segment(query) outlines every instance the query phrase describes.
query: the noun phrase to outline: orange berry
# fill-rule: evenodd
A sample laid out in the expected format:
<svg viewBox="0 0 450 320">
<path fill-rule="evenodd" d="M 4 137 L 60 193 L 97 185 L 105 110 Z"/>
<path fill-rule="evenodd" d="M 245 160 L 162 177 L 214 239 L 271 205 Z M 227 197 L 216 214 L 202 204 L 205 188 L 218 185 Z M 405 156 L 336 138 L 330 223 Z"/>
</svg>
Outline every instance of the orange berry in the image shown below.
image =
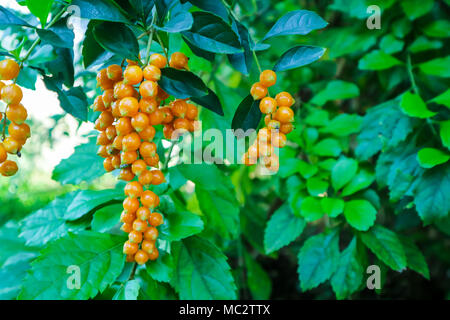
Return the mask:
<svg viewBox="0 0 450 320">
<path fill-rule="evenodd" d="M 116 154 L 111 157 L 111 163 L 115 169 L 119 169 L 121 165 L 121 161 L 120 154 Z"/>
<path fill-rule="evenodd" d="M 140 130 L 139 135 L 143 141 L 151 142 L 154 138 L 156 133 L 156 131 L 154 127 L 150 125 L 147 125 L 141 132 Z"/>
<path fill-rule="evenodd" d="M 273 146 L 278 148 L 282 148 L 286 145 L 286 141 L 287 141 L 286 137 L 283 133 L 277 132 L 273 134 L 271 138 L 271 142 Z"/>
<path fill-rule="evenodd" d="M 159 185 L 166 181 L 163 173 L 159 170 L 154 170 L 152 171 L 151 172 L 153 177 L 152 180 L 152 184 L 155 185 Z"/>
<path fill-rule="evenodd" d="M 124 191 L 125 195 L 132 198 L 136 198 L 140 197 L 143 192 L 144 191 L 142 186 L 139 182 L 135 181 L 131 181 L 133 182 L 130 182 L 125 186 Z"/>
<path fill-rule="evenodd" d="M 159 252 L 157 248 L 155 248 L 151 254 L 150 252 L 149 256 L 148 254 L 149 260 L 153 261 L 157 259 L 159 256 Z"/>
<path fill-rule="evenodd" d="M 116 129 L 114 125 L 110 125 L 112 126 L 107 127 L 105 131 L 105 133 L 107 137 L 109 140 L 113 140 L 117 135 Z"/>
<path fill-rule="evenodd" d="M 26 123 L 20 124 L 20 125 L 13 122 L 12 121 L 8 127 L 8 134 L 13 138 L 19 141 L 24 141 L 31 136 L 30 129 L 30 128 Z"/>
<path fill-rule="evenodd" d="M 152 209 L 158 206 L 160 201 L 158 196 L 153 192 L 149 190 L 145 190 L 147 191 L 144 191 L 141 197 L 141 201 L 143 205 L 151 209 Z"/>
<path fill-rule="evenodd" d="M 139 102 L 139 108 L 141 112 L 144 112 L 149 114 L 154 112 L 158 107 L 159 105 L 155 98 L 149 97 L 145 97 L 147 98 L 142 98 Z"/>
<path fill-rule="evenodd" d="M 106 110 L 102 97 L 102 95 L 100 95 L 96 97 L 92 106 L 93 111 L 98 112 L 104 111 Z"/>
<path fill-rule="evenodd" d="M 275 98 L 279 107 L 291 107 L 295 102 L 295 101 L 291 95 L 287 92 L 280 92 L 282 93 L 277 94 Z"/>
<path fill-rule="evenodd" d="M 258 141 L 265 142 L 267 142 L 271 140 L 271 133 L 269 129 L 267 128 L 262 128 L 262 129 L 258 131 Z"/>
<path fill-rule="evenodd" d="M 264 114 L 269 114 L 274 113 L 277 107 L 277 103 L 276 100 L 270 97 L 266 97 L 262 99 L 260 103 L 260 111 Z"/>
<path fill-rule="evenodd" d="M 167 107 L 163 107 L 160 109 L 164 114 L 164 118 L 162 122 L 162 124 L 167 124 L 171 123 L 174 119 L 174 117 L 170 108 L 166 106 Z"/>
<path fill-rule="evenodd" d="M 152 157 L 144 158 L 144 160 L 147 164 L 148 165 L 152 167 L 158 167 L 159 161 L 159 155 L 157 153 Z"/>
<path fill-rule="evenodd" d="M 132 224 L 136 219 L 136 214 L 134 213 L 128 213 L 124 211 L 121 214 L 120 221 L 126 224 L 128 224 L 132 226 Z"/>
<path fill-rule="evenodd" d="M 126 152 L 130 151 L 134 151 L 138 150 L 141 144 L 141 139 L 139 135 L 135 132 L 133 132 L 123 137 L 123 141 L 122 139 L 122 150 Z"/>
<path fill-rule="evenodd" d="M 286 123 L 293 122 L 294 120 L 294 113 L 292 109 L 288 107 L 279 107 L 275 114 L 275 118 L 281 123 Z"/>
<path fill-rule="evenodd" d="M 18 124 L 22 124 L 27 119 L 28 115 L 26 108 L 21 104 L 20 103 L 15 105 L 11 104 L 7 107 L 6 112 L 6 116 L 9 120 L 14 122 Z"/>
<path fill-rule="evenodd" d="M 175 130 L 186 130 L 188 131 L 190 127 L 190 123 L 189 120 L 183 118 L 179 118 L 174 121 L 173 126 Z"/>
<path fill-rule="evenodd" d="M 97 151 L 97 155 L 103 158 L 108 158 L 109 156 L 107 149 L 107 148 L 106 144 L 105 146 L 101 145 L 98 149 Z"/>
<path fill-rule="evenodd" d="M 11 137 L 6 137 L 4 141 L 3 140 L 3 145 L 6 151 L 11 154 L 16 154 L 20 151 L 21 147 L 21 145 L 19 141 Z"/>
<path fill-rule="evenodd" d="M 172 140 L 174 137 L 173 138 L 174 129 L 172 125 L 170 124 L 166 124 L 165 126 L 164 124 L 163 133 L 164 137 L 168 140 Z"/>
<path fill-rule="evenodd" d="M 133 86 L 129 84 L 126 84 L 122 81 L 118 81 L 114 86 L 114 97 L 119 100 L 128 97 L 135 97 L 136 93 L 136 91 Z"/>
<path fill-rule="evenodd" d="M 143 81 L 143 73 L 142 69 L 139 66 L 135 65 L 129 65 L 125 70 L 123 74 L 124 80 L 122 81 L 126 84 L 133 85 L 131 86 L 136 85 Z"/>
<path fill-rule="evenodd" d="M 252 87 L 250 92 L 254 100 L 261 100 L 262 98 L 266 97 L 268 93 L 268 89 L 260 83 L 255 83 Z"/>
<path fill-rule="evenodd" d="M 170 61 L 169 63 L 170 67 L 177 69 L 187 69 L 188 65 L 189 58 L 184 54 L 180 52 L 176 52 L 171 55 Z"/>
<path fill-rule="evenodd" d="M 136 219 L 133 223 L 133 230 L 135 230 L 141 232 L 145 232 L 148 226 L 146 221 L 141 221 L 143 220 Z"/>
<path fill-rule="evenodd" d="M 286 135 L 293 131 L 294 127 L 295 126 L 291 123 L 283 123 L 285 124 L 281 124 L 279 131 L 284 134 Z"/>
<path fill-rule="evenodd" d="M 155 98 L 157 95 L 158 90 L 158 86 L 156 82 L 152 81 L 144 81 L 139 87 L 139 92 L 143 98 L 147 97 L 151 97 Z"/>
<path fill-rule="evenodd" d="M 274 153 L 274 148 L 271 144 L 266 142 L 267 143 L 260 143 L 258 144 L 259 156 L 262 157 L 269 156 Z"/>
<path fill-rule="evenodd" d="M 274 71 L 270 70 L 264 70 L 260 75 L 260 83 L 267 88 L 272 86 L 276 84 L 277 78 L 276 74 Z"/>
<path fill-rule="evenodd" d="M 144 233 L 144 239 L 150 241 L 155 241 L 158 237 L 159 233 L 157 229 L 154 227 L 149 227 Z"/>
<path fill-rule="evenodd" d="M 272 156 L 266 157 L 264 159 L 264 163 L 265 167 L 271 171 L 276 172 L 279 170 L 279 157 L 274 154 L 270 155 Z"/>
<path fill-rule="evenodd" d="M 189 120 L 189 126 L 188 130 L 191 132 L 195 132 L 193 131 L 197 130 L 196 127 L 196 125 L 198 122 L 194 120 Z"/>
<path fill-rule="evenodd" d="M 120 229 L 125 232 L 128 233 L 132 232 L 133 231 L 132 224 L 130 223 L 123 223 Z"/>
<path fill-rule="evenodd" d="M 7 158 L 7 152 L 3 144 L 3 143 L 0 142 L 0 163 L 3 163 Z"/>
<path fill-rule="evenodd" d="M 151 225 L 152 226 L 157 227 L 164 223 L 163 218 L 161 214 L 156 212 L 154 212 L 150 215 L 149 222 Z"/>
<path fill-rule="evenodd" d="M 138 113 L 132 117 L 131 122 L 132 125 L 138 133 L 142 131 L 147 127 L 148 127 L 150 122 L 149 117 L 144 113 L 140 112 Z"/>
<path fill-rule="evenodd" d="M 23 94 L 21 89 L 18 85 L 14 84 L 8 84 L 10 85 L 5 85 L 1 90 L 1 97 L 3 101 L 7 104 L 12 104 L 16 105 L 20 103 L 23 97 Z"/>
<path fill-rule="evenodd" d="M 112 157 L 109 157 L 105 158 L 103 162 L 103 166 L 105 170 L 105 171 L 110 172 L 114 171 L 115 168 L 114 167 L 112 164 Z"/>
<path fill-rule="evenodd" d="M 114 121 L 114 118 L 111 112 L 107 111 L 103 111 L 98 118 L 96 122 L 96 129 L 99 129 L 97 130 L 102 131 L 106 130 L 106 128 L 112 125 Z"/>
<path fill-rule="evenodd" d="M 112 145 L 115 149 L 120 150 L 122 150 L 123 146 L 122 141 L 123 143 L 124 136 L 118 136 L 116 137 L 115 137 L 112 143 Z"/>
<path fill-rule="evenodd" d="M 140 154 L 143 158 L 148 158 L 154 156 L 156 153 L 157 147 L 155 143 L 151 142 L 143 142 L 140 146 L 139 150 Z"/>
<path fill-rule="evenodd" d="M 187 119 L 192 120 L 193 120 L 197 119 L 198 113 L 198 109 L 195 105 L 188 103 L 187 106 L 188 104 L 187 110 L 185 115 Z"/>
<path fill-rule="evenodd" d="M 112 89 L 114 85 L 114 81 L 108 78 L 107 71 L 106 69 L 101 69 L 97 74 L 97 86 L 100 87 L 101 87 L 101 89 L 105 91 L 105 90 Z"/>
<path fill-rule="evenodd" d="M 19 65 L 16 61 L 10 59 L 6 59 L 1 61 L 0 62 L 0 80 L 12 80 L 16 78 L 19 74 L 20 70 L 20 66 Z"/>
<path fill-rule="evenodd" d="M 136 217 L 141 220 L 144 221 L 145 221 L 149 218 L 151 213 L 149 209 L 145 207 L 141 207 L 137 210 L 136 215 Z"/>
<path fill-rule="evenodd" d="M 155 250 L 156 246 L 155 245 L 155 241 L 153 241 L 145 239 L 142 243 L 142 250 L 143 250 L 150 254 L 151 253 Z"/>
<path fill-rule="evenodd" d="M 148 185 L 152 184 L 153 176 L 152 172 L 148 170 L 144 170 L 140 175 L 138 179 L 140 183 L 144 186 L 148 186 Z"/>
<path fill-rule="evenodd" d="M 188 109 L 188 104 L 183 100 L 177 100 L 173 102 L 172 101 L 171 106 L 172 113 L 175 117 L 180 118 L 184 118 L 186 113 Z"/>
<path fill-rule="evenodd" d="M 140 244 L 142 242 L 143 238 L 143 236 L 142 232 L 141 232 L 134 230 L 130 232 L 128 236 L 129 242 L 134 243 Z M 134 227 L 134 222 L 133 225 Z"/>
<path fill-rule="evenodd" d="M 151 55 L 149 60 L 150 64 L 160 69 L 164 68 L 167 64 L 167 60 L 165 56 L 164 56 L 160 54 L 156 53 Z"/>
<path fill-rule="evenodd" d="M 158 109 L 149 115 L 150 125 L 154 126 L 157 125 L 161 124 L 164 120 L 165 118 L 165 114 L 162 110 Z"/>
<path fill-rule="evenodd" d="M 127 116 L 132 117 L 138 113 L 139 109 L 139 105 L 138 100 L 133 97 L 126 97 L 122 99 L 121 99 L 119 103 L 119 109 L 121 116 Z"/>
<path fill-rule="evenodd" d="M 131 119 L 127 117 L 123 117 L 119 119 L 115 125 L 116 131 L 118 136 L 124 136 L 132 132 L 133 130 L 132 124 L 131 123 Z"/>
<path fill-rule="evenodd" d="M 121 152 L 121 164 L 123 165 L 125 164 L 130 165 L 135 162 L 138 158 L 138 155 L 136 151 L 129 151 L 125 152 Z"/>
<path fill-rule="evenodd" d="M 106 70 L 107 76 L 109 79 L 115 82 L 122 80 L 122 68 L 121 66 L 117 64 L 113 64 L 113 65 L 108 66 Z"/>
<path fill-rule="evenodd" d="M 281 125 L 279 121 L 275 120 L 270 120 L 268 124 L 267 123 L 267 127 L 271 130 L 279 130 L 280 126 Z"/>
<path fill-rule="evenodd" d="M 139 248 L 139 247 L 137 243 L 132 243 L 128 241 L 127 240 L 124 244 L 123 249 L 123 253 L 128 255 L 130 254 L 134 254 L 138 252 Z"/>
<path fill-rule="evenodd" d="M 161 72 L 160 68 L 150 64 L 144 68 L 143 73 L 144 78 L 149 81 L 159 81 L 161 78 Z"/>
<path fill-rule="evenodd" d="M 7 160 L 0 164 L 0 174 L 3 176 L 8 177 L 12 176 L 16 174 L 18 170 L 18 166 L 17 165 L 14 161 Z"/>
<path fill-rule="evenodd" d="M 255 145 L 250 146 L 247 152 L 250 159 L 254 160 L 258 159 L 259 155 L 259 152 L 257 144 L 253 144 Z"/>
<path fill-rule="evenodd" d="M 133 180 L 135 176 L 132 171 L 130 167 L 127 167 L 122 169 L 121 168 L 118 179 L 125 181 L 129 181 Z"/>
<path fill-rule="evenodd" d="M 135 213 L 139 207 L 140 206 L 139 202 L 140 201 L 136 198 L 127 197 L 123 202 L 123 207 L 125 212 L 128 213 Z"/>
<path fill-rule="evenodd" d="M 142 250 L 138 250 L 135 255 L 134 258 L 137 264 L 142 265 L 146 263 L 149 259 L 149 258 L 148 254 L 144 251 Z"/>
<path fill-rule="evenodd" d="M 138 160 L 133 163 L 131 168 L 133 173 L 137 176 L 139 176 L 147 169 L 147 165 L 144 160 Z"/>
<path fill-rule="evenodd" d="M 121 102 L 116 100 L 111 103 L 111 112 L 116 119 L 121 117 L 121 115 L 119 107 L 119 102 Z"/>
<path fill-rule="evenodd" d="M 102 95 L 102 100 L 104 104 L 105 108 L 109 108 L 114 101 L 115 101 L 114 90 L 112 89 L 108 89 L 104 91 Z"/>
<path fill-rule="evenodd" d="M 96 142 L 97 145 L 101 145 L 105 146 L 111 144 L 111 140 L 109 140 L 107 136 L 106 131 L 103 131 L 98 134 Z"/>
</svg>

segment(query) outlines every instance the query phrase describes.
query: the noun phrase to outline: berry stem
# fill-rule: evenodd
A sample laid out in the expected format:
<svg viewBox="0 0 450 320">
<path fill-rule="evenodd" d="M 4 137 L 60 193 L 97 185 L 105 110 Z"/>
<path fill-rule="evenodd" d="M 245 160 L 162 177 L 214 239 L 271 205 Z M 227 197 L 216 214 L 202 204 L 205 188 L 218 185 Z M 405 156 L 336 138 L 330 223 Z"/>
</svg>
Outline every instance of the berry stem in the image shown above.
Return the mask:
<svg viewBox="0 0 450 320">
<path fill-rule="evenodd" d="M 156 34 L 156 35 L 158 42 L 162 48 L 165 56 L 167 60 L 168 64 L 170 59 L 171 58 L 169 58 L 167 50 L 165 47 L 163 42 L 161 38 L 158 33 L 157 31 Z"/>
<path fill-rule="evenodd" d="M 153 40 L 154 30 L 154 25 L 156 21 L 157 14 L 155 13 L 154 13 L 151 24 L 150 28 L 151 28 L 149 39 L 147 46 L 145 60 L 145 64 L 143 65 L 148 65 L 150 57 L 150 53 L 151 47 Z"/>
<path fill-rule="evenodd" d="M 419 89 L 416 83 L 414 75 L 412 70 L 412 66 L 411 57 L 409 53 L 407 56 L 407 70 L 411 83 L 411 85 L 413 89 L 416 94 L 419 94 Z"/>
<path fill-rule="evenodd" d="M 129 276 L 128 281 L 132 280 L 134 279 L 138 264 L 135 262 Z"/>
<path fill-rule="evenodd" d="M 6 129 L 7 121 L 6 112 L 4 112 L 3 124 L 2 131 L 2 141 L 4 141 L 6 136 Z"/>
<path fill-rule="evenodd" d="M 254 59 L 257 65 L 259 72 L 262 73 L 261 64 L 260 66 L 259 60 L 255 51 L 256 50 L 252 50 Z"/>
</svg>

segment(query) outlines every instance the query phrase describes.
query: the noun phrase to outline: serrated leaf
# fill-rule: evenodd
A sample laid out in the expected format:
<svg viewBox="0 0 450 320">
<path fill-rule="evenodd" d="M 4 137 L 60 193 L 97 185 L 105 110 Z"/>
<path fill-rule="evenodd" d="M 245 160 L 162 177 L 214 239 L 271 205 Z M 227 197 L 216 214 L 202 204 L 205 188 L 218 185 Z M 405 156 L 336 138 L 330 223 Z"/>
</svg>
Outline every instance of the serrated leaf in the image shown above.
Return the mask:
<svg viewBox="0 0 450 320">
<path fill-rule="evenodd" d="M 174 271 L 174 264 L 172 255 L 163 251 L 160 251 L 160 255 L 158 259 L 146 265 L 146 271 L 154 280 L 162 282 L 170 282 Z"/>
<path fill-rule="evenodd" d="M 137 300 L 139 293 L 140 286 L 138 280 L 127 280 L 124 285 L 123 283 L 121 286 L 114 296 L 112 300 Z"/>
<path fill-rule="evenodd" d="M 301 288 L 303 292 L 318 286 L 323 282 L 329 279 L 336 269 L 339 257 L 339 237 L 337 232 L 332 232 L 327 234 L 323 233 L 308 238 L 301 249 L 298 256 L 298 270 Z"/>
<path fill-rule="evenodd" d="M 247 281 L 249 289 L 252 295 L 253 299 L 262 300 L 266 300 L 270 298 L 272 287 L 272 283 L 270 277 L 257 261 L 246 252 L 245 251 L 244 256 L 247 274 Z"/>
<path fill-rule="evenodd" d="M 121 272 L 124 264 L 124 257 L 122 250 L 124 238 L 111 235 L 85 231 L 77 235 L 71 234 L 52 243 L 42 250 L 40 257 L 32 262 L 32 267 L 23 284 L 19 299 L 33 299 L 37 300 L 48 299 L 54 300 L 58 299 L 87 299 L 95 297 L 99 292 L 103 292 L 108 286 L 114 282 Z M 67 271 L 69 266 L 76 266 L 80 268 L 80 290 L 69 289 L 68 284 L 72 273 Z"/>
<path fill-rule="evenodd" d="M 91 225 L 93 231 L 102 232 L 106 232 L 110 230 L 119 223 L 121 214 L 123 210 L 122 204 L 116 204 L 114 205 L 107 206 L 98 210 L 94 213 Z"/>
<path fill-rule="evenodd" d="M 321 58 L 327 49 L 319 47 L 311 46 L 297 46 L 286 51 L 280 58 L 272 70 L 279 72 L 293 69 L 307 65 Z"/>
<path fill-rule="evenodd" d="M 161 209 L 163 212 L 165 221 L 163 225 L 159 229 L 161 236 L 159 237 L 163 240 L 172 241 L 178 241 L 182 239 L 186 238 L 199 233 L 203 230 L 204 224 L 201 218 L 197 215 L 190 212 L 184 211 L 177 211 L 169 213 Z"/>
<path fill-rule="evenodd" d="M 232 274 L 225 255 L 220 250 L 207 240 L 199 237 L 191 237 L 173 245 L 172 252 L 175 263 L 175 270 L 172 282 L 180 296 L 180 299 L 200 300 L 221 299 L 236 299 L 236 288 Z"/>
<path fill-rule="evenodd" d="M 335 191 L 337 191 L 340 189 L 353 179 L 358 169 L 358 162 L 353 159 L 343 157 L 343 158 L 339 159 L 333 168 L 331 174 L 331 179 L 332 185 Z"/>
<path fill-rule="evenodd" d="M 363 200 L 352 200 L 345 203 L 344 211 L 344 215 L 348 223 L 354 228 L 360 231 L 366 231 L 373 226 L 375 221 L 377 212 L 370 202 Z"/>
<path fill-rule="evenodd" d="M 398 236 L 403 246 L 405 253 L 407 261 L 407 267 L 417 272 L 422 275 L 427 279 L 430 279 L 429 269 L 425 258 L 420 250 L 416 245 L 409 237 L 403 236 Z"/>
<path fill-rule="evenodd" d="M 288 205 L 285 204 L 274 212 L 267 224 L 264 235 L 264 246 L 267 254 L 274 252 L 287 245 L 301 235 L 306 225 L 305 221 L 301 218 L 293 215 Z"/>
<path fill-rule="evenodd" d="M 401 271 L 406 268 L 407 261 L 403 247 L 398 237 L 394 232 L 379 225 L 376 225 L 368 231 L 360 234 L 360 237 L 363 242 L 377 257 L 392 269 L 396 271 Z"/>
</svg>

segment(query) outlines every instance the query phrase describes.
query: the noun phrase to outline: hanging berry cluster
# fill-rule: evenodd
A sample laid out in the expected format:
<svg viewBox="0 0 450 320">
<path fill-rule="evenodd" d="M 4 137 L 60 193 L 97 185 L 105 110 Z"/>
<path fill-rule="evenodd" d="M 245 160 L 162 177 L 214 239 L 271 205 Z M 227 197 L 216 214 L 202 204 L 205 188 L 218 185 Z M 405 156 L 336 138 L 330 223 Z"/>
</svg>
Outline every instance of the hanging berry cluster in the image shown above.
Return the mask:
<svg viewBox="0 0 450 320">
<path fill-rule="evenodd" d="M 6 105 L 5 111 L 0 114 L 0 121 L 2 121 L 2 142 L 0 142 L 0 175 L 7 177 L 12 176 L 16 174 L 18 170 L 18 166 L 16 162 L 11 160 L 7 160 L 8 154 L 20 156 L 20 153 L 27 140 L 30 136 L 30 128 L 25 122 L 28 116 L 27 111 L 21 103 L 23 96 L 21 88 L 15 83 L 20 71 L 20 67 L 18 63 L 13 60 L 7 59 L 0 61 L 0 80 L 12 81 L 11 83 L 7 83 L 0 81 L 0 92 L 1 98 Z M 8 126 L 8 121 L 10 122 Z"/>
<path fill-rule="evenodd" d="M 291 95 L 287 92 L 278 93 L 275 98 L 268 96 L 268 88 L 276 84 L 277 78 L 276 73 L 271 70 L 265 70 L 260 75 L 260 81 L 253 85 L 250 92 L 254 100 L 260 100 L 260 110 L 265 116 L 264 121 L 266 126 L 258 131 L 257 138 L 244 155 L 243 160 L 244 164 L 249 166 L 257 163 L 258 159 L 261 159 L 263 164 L 270 170 L 274 171 L 278 171 L 279 167 L 279 159 L 274 148 L 283 148 L 286 144 L 287 139 L 286 135 L 290 133 L 294 128 L 292 123 L 294 120 L 294 113 L 291 108 L 295 101 Z"/>
<path fill-rule="evenodd" d="M 142 68 L 135 62 L 127 60 L 128 64 L 124 71 L 121 65 L 112 65 L 97 74 L 97 83 L 104 93 L 95 99 L 92 110 L 102 112 L 95 123 L 95 127 L 99 132 L 97 143 L 99 147 L 98 154 L 104 158 L 104 169 L 109 172 L 120 169 L 119 178 L 128 182 L 124 190 L 127 197 L 123 203 L 123 210 L 120 220 L 123 224 L 121 229 L 128 234 L 128 239 L 125 243 L 123 249 L 127 261 L 144 264 L 149 260 L 157 260 L 159 253 L 155 243 L 158 237 L 158 227 L 164 223 L 163 216 L 154 210 L 159 206 L 160 199 L 154 192 L 147 189 L 153 185 L 159 185 L 165 181 L 164 175 L 159 168 L 159 158 L 156 145 L 153 141 L 156 131 L 155 126 L 163 125 L 164 136 L 171 140 L 175 139 L 174 132 L 187 131 L 194 131 L 194 123 L 198 114 L 197 107 L 183 100 L 174 100 L 165 106 L 165 102 L 171 97 L 157 84 L 161 77 L 161 69 L 166 67 L 168 61 L 162 54 L 152 54 L 149 59 L 149 64 Z M 170 58 L 169 65 L 174 68 L 181 69 L 187 69 L 188 58 L 183 53 L 175 53 Z"/>
</svg>

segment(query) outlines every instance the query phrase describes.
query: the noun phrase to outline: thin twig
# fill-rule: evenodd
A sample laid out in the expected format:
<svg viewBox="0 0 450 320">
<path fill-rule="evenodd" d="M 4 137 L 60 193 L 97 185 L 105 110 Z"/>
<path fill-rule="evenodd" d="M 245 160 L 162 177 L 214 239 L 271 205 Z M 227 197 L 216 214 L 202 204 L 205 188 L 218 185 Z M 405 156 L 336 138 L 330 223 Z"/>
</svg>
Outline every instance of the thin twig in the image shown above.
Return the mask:
<svg viewBox="0 0 450 320">
<path fill-rule="evenodd" d="M 157 15 L 155 13 L 152 19 L 152 22 L 150 27 L 151 29 L 149 39 L 147 46 L 145 60 L 145 65 L 149 64 L 151 46 L 153 41 L 154 27 L 154 23 L 155 25 Z"/>
<path fill-rule="evenodd" d="M 158 33 L 157 31 L 156 34 L 156 35 L 158 42 L 162 48 L 165 56 L 166 56 L 167 62 L 168 63 L 169 63 L 169 59 L 170 61 L 167 50 L 165 47 L 163 42 Z"/>
<path fill-rule="evenodd" d="M 129 277 L 127 281 L 133 280 L 134 279 L 138 264 L 135 262 L 132 269 Z"/>
</svg>

